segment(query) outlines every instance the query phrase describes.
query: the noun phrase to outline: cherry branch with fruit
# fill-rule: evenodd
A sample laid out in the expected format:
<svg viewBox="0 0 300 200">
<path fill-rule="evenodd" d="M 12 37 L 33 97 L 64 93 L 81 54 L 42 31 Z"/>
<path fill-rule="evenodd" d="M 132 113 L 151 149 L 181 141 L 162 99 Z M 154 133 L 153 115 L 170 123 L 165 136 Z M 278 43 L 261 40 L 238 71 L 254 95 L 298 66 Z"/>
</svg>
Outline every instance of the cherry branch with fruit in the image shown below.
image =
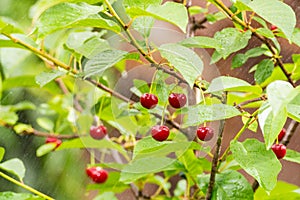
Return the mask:
<svg viewBox="0 0 300 200">
<path fill-rule="evenodd" d="M 57 181 L 46 190 L 36 179 L 25 176 L 31 162 L 23 162 L 23 155 L 11 156 L 13 144 L 0 143 L 0 177 L 32 193 L 17 193 L 17 188 L 0 193 L 0 198 L 7 196 L 23 199 L 79 199 L 120 199 L 127 195 L 139 199 L 273 199 L 299 197 L 299 185 L 277 180 L 283 164 L 287 162 L 300 163 L 300 149 L 293 149 L 288 146 L 292 137 L 297 137 L 297 130 L 300 120 L 300 54 L 288 55 L 292 63 L 284 63 L 282 40 L 287 41 L 292 45 L 300 46 L 300 29 L 296 27 L 296 17 L 292 8 L 284 2 L 269 0 L 267 4 L 259 0 L 249 1 L 239 0 L 231 2 L 228 7 L 222 0 L 207 1 L 201 7 L 192 1 L 138 1 L 132 0 L 112 1 L 45 2 L 41 0 L 31 7 L 32 25 L 25 27 L 5 18 L 0 18 L 0 51 L 4 56 L 0 63 L 1 80 L 0 131 L 1 137 L 13 137 L 26 147 L 33 150 L 35 159 L 45 169 L 44 173 L 54 179 L 59 163 L 71 163 L 59 176 L 63 181 Z M 229 74 L 237 70 L 245 74 L 242 78 L 218 73 L 222 63 L 231 63 Z M 231 24 L 214 32 L 213 36 L 208 34 L 212 26 L 227 20 L 231 20 Z M 81 188 L 74 192 L 64 193 L 68 187 Z M 260 41 L 254 48 L 250 43 L 254 37 Z M 52 167 L 45 165 L 52 159 L 58 159 Z M 288 187 L 292 188 L 277 195 L 276 191 Z M 249 66 L 248 60 L 255 59 L 255 64 Z M 56 192 L 55 187 L 59 187 L 62 193 Z M 73 170 L 78 174 L 67 175 Z M 70 183 L 62 185 L 67 178 Z M 276 13 L 268 12 L 276 8 Z M 90 197 L 85 196 L 87 190 Z"/>
</svg>

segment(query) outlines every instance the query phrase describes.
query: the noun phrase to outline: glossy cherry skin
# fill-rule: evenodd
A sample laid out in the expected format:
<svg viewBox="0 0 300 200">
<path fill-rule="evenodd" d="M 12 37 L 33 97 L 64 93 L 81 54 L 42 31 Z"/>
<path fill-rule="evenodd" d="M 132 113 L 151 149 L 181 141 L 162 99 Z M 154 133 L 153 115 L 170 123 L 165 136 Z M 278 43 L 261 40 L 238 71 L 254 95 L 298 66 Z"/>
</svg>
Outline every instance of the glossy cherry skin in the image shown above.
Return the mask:
<svg viewBox="0 0 300 200">
<path fill-rule="evenodd" d="M 140 97 L 140 102 L 142 106 L 148 109 L 152 109 L 153 108 L 158 104 L 158 100 L 157 96 L 153 95 L 155 94 L 146 93 L 144 94 Z"/>
<path fill-rule="evenodd" d="M 185 106 L 186 102 L 187 102 L 187 98 L 185 94 L 177 93 L 171 93 L 169 96 L 168 100 L 170 105 L 175 108 L 180 108 L 184 106 Z"/>
<path fill-rule="evenodd" d="M 208 127 L 199 127 L 197 130 L 197 134 L 198 138 L 202 141 L 208 141 L 212 139 L 214 135 L 214 132 L 212 128 Z"/>
<path fill-rule="evenodd" d="M 55 143 L 56 144 L 55 148 L 57 148 L 61 145 L 62 141 L 61 140 L 54 137 L 47 137 L 45 143 Z"/>
<path fill-rule="evenodd" d="M 273 144 L 271 148 L 272 150 L 275 154 L 278 159 L 279 159 L 283 158 L 286 154 L 286 146 L 282 144 Z"/>
<path fill-rule="evenodd" d="M 107 132 L 107 130 L 105 126 L 101 125 L 99 126 L 91 126 L 90 131 L 90 136 L 95 139 L 98 140 L 102 139 L 106 136 Z"/>
<path fill-rule="evenodd" d="M 96 183 L 103 183 L 107 180 L 108 176 L 108 172 L 100 167 L 90 167 L 92 168 L 87 168 L 86 170 L 86 174 Z"/>
<path fill-rule="evenodd" d="M 155 140 L 160 141 L 165 141 L 168 137 L 170 133 L 169 128 L 167 126 L 161 125 L 157 125 L 153 127 L 152 126 L 151 133 L 152 136 Z"/>
<path fill-rule="evenodd" d="M 284 127 L 280 132 L 278 136 L 278 140 L 281 141 L 285 135 L 286 134 L 286 130 Z"/>
</svg>

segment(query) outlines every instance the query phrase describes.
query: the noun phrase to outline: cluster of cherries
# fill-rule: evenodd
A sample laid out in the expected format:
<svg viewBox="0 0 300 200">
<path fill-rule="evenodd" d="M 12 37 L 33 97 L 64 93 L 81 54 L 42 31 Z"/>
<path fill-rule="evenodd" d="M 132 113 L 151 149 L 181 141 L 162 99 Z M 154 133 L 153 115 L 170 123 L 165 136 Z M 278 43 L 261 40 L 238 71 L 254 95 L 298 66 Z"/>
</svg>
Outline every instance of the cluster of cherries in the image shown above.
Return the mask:
<svg viewBox="0 0 300 200">
<path fill-rule="evenodd" d="M 152 127 L 151 132 L 152 137 L 156 140 L 159 141 L 165 141 L 168 137 L 170 132 L 168 127 L 164 125 L 155 125 L 157 126 Z M 169 103 L 172 107 L 177 109 L 182 107 L 186 105 L 187 99 L 186 95 L 181 93 L 171 93 L 168 98 Z M 155 107 L 158 103 L 158 98 L 154 94 L 146 93 L 140 97 L 140 102 L 142 106 L 148 109 L 151 109 Z M 200 140 L 205 141 L 211 140 L 215 132 L 209 127 L 204 127 L 199 127 L 197 130 L 197 135 Z"/>
</svg>

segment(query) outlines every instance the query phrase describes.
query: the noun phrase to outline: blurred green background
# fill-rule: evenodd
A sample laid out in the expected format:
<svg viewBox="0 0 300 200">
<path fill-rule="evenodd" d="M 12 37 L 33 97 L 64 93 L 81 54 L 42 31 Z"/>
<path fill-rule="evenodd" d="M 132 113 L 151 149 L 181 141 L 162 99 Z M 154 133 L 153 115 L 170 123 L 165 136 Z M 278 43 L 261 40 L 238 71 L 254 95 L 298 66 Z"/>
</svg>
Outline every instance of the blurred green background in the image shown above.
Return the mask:
<svg viewBox="0 0 300 200">
<path fill-rule="evenodd" d="M 85 171 L 86 163 L 89 159 L 88 154 L 83 151 L 76 149 L 54 152 L 42 157 L 36 157 L 36 149 L 45 142 L 45 138 L 41 138 L 30 136 L 21 136 L 4 127 L 0 127 L 0 146 L 4 147 L 6 151 L 3 161 L 13 158 L 19 158 L 24 162 L 26 169 L 26 174 L 24 180 L 25 183 L 42 192 L 58 199 L 88 199 L 84 196 L 86 185 L 89 181 L 86 176 Z M 18 49 L 8 48 L 0 48 L 0 65 L 2 73 L 2 79 L 14 77 L 22 75 L 35 75 L 39 73 L 43 70 L 43 63 L 39 58 L 27 51 Z M 0 16 L 6 20 L 13 20 L 19 25 L 21 29 L 29 33 L 32 21 L 30 17 L 30 8 L 37 2 L 34 0 L 0 0 Z M 24 100 L 28 100 L 38 106 L 42 103 L 48 102 L 50 94 L 38 88 L 12 88 L 2 93 L 1 105 L 14 104 Z M 37 112 L 33 111 L 23 111 L 18 113 L 20 122 L 35 124 Z M 0 192 L 6 191 L 21 192 L 28 192 L 0 177 Z M 23 85 L 25 80 L 19 80 Z"/>
</svg>

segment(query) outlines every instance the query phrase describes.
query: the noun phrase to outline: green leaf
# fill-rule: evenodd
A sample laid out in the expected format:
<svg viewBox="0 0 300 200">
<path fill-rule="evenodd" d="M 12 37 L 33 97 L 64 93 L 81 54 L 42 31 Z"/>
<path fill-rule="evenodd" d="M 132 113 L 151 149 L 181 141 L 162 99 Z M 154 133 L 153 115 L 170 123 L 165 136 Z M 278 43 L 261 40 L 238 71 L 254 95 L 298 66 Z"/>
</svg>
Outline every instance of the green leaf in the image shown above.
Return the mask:
<svg viewBox="0 0 300 200">
<path fill-rule="evenodd" d="M 289 149 L 288 148 L 285 156 L 283 159 L 288 161 L 293 162 L 300 164 L 300 153 L 296 151 Z"/>
<path fill-rule="evenodd" d="M 114 193 L 112 192 L 105 192 L 101 194 L 96 196 L 93 200 L 108 200 L 106 199 L 114 200 L 118 200 Z"/>
<path fill-rule="evenodd" d="M 255 81 L 259 84 L 263 83 L 266 79 L 270 77 L 274 69 L 274 64 L 272 60 L 268 59 L 264 59 L 258 64 L 254 75 Z"/>
<path fill-rule="evenodd" d="M 201 160 L 197 158 L 193 150 L 187 150 L 178 158 L 181 163 L 183 163 L 184 166 L 188 175 L 188 176 L 195 177 L 203 172 L 203 169 Z M 178 157 L 178 154 L 177 155 Z"/>
<path fill-rule="evenodd" d="M 221 44 L 216 39 L 208 37 L 202 36 L 196 36 L 194 37 L 190 37 L 183 40 L 179 42 L 179 44 L 190 48 L 213 48 L 218 49 L 216 48 L 221 48 Z"/>
<path fill-rule="evenodd" d="M 106 184 L 92 184 L 88 185 L 87 190 L 98 190 L 102 193 L 110 192 L 117 193 L 121 193 L 130 187 L 128 185 L 116 180 L 119 180 L 120 176 L 120 172 L 110 172 L 108 178 L 105 183 Z"/>
<path fill-rule="evenodd" d="M 194 142 L 174 141 L 168 141 L 158 142 L 151 137 L 146 137 L 138 141 L 134 148 L 133 155 L 133 159 L 138 159 L 144 157 L 151 157 L 149 156 L 160 157 L 165 156 L 173 152 L 177 152 L 177 153 L 181 154 L 188 150 L 189 149 L 196 149 L 200 150 L 201 149 L 200 145 Z"/>
<path fill-rule="evenodd" d="M 293 100 L 296 96 L 300 94 L 300 88 L 298 88 L 294 89 L 292 85 L 289 83 L 285 81 L 278 80 L 273 82 L 268 85 L 266 91 L 267 91 L 268 101 L 270 104 L 272 108 L 274 115 L 278 114 L 279 112 L 279 110 L 285 109 L 288 103 Z"/>
<path fill-rule="evenodd" d="M 293 119 L 299 122 L 300 120 L 300 111 L 299 113 L 300 107 L 300 95 L 297 95 L 294 99 L 287 104 L 287 108 L 288 116 Z"/>
<path fill-rule="evenodd" d="M 238 30 L 235 28 L 225 28 L 218 32 L 214 35 L 214 39 L 219 42 L 221 46 L 220 48 L 216 48 L 216 50 L 223 58 L 224 59 L 230 55 L 230 54 L 239 50 L 242 49 L 247 46 L 248 42 L 251 37 L 251 31 L 247 31 L 243 33 L 242 33 Z"/>
<path fill-rule="evenodd" d="M 211 199 L 213 200 L 234 199 L 252 200 L 253 198 L 253 191 L 251 186 L 247 180 L 243 175 L 236 171 L 235 171 L 230 170 L 223 173 L 219 173 L 216 175 L 216 179 Z M 202 176 L 198 176 L 199 187 L 200 187 L 202 191 L 206 193 L 207 188 L 209 180 L 209 175 L 200 175 Z"/>
<path fill-rule="evenodd" d="M 34 195 L 27 193 L 22 193 L 6 192 L 0 192 L 0 200 L 43 200 L 45 199 L 37 196 L 35 196 Z"/>
<path fill-rule="evenodd" d="M 121 173 L 120 180 L 121 182 L 126 183 L 130 183 L 138 179 L 153 173 L 161 172 L 162 171 L 175 170 L 180 169 L 180 167 L 175 159 L 173 159 L 165 157 L 145 157 L 147 158 L 143 158 L 135 160 L 131 162 L 123 168 Z"/>
<path fill-rule="evenodd" d="M 70 34 L 66 43 L 67 48 L 75 52 L 75 55 L 79 61 L 83 55 L 84 56 L 89 59 L 93 58 L 95 56 L 101 52 L 110 49 L 110 46 L 107 40 L 101 39 L 100 36 L 101 33 L 87 31 L 83 32 L 73 32 Z"/>
<path fill-rule="evenodd" d="M 232 60 L 232 64 L 231 68 L 233 68 L 234 69 L 239 67 L 246 63 L 249 58 L 257 57 L 262 55 L 266 53 L 268 50 L 268 49 L 261 47 L 257 47 L 249 50 L 244 54 L 242 54 L 240 53 L 235 55 Z"/>
<path fill-rule="evenodd" d="M 88 77 L 94 75 L 98 75 L 102 73 L 107 69 L 111 67 L 120 61 L 125 58 L 128 52 L 123 51 L 119 50 L 108 50 L 100 53 L 91 59 L 85 64 L 84 69 L 85 76 Z"/>
<path fill-rule="evenodd" d="M 25 132 L 26 133 L 32 133 L 34 130 L 31 125 L 21 123 L 17 123 L 19 124 L 16 124 L 13 128 L 16 133 L 20 134 Z"/>
<path fill-rule="evenodd" d="M 40 86 L 36 83 L 34 75 L 25 75 L 23 76 L 19 76 L 8 78 L 3 81 L 2 89 L 4 90 L 8 90 L 13 88 L 26 87 L 26 88 L 29 87 L 40 88 Z M 62 93 L 60 88 L 58 87 L 56 83 L 50 83 L 46 85 L 45 85 L 44 89 L 52 94 L 58 94 Z"/>
<path fill-rule="evenodd" d="M 106 20 L 100 17 L 97 13 L 101 11 L 101 7 L 97 6 L 93 6 L 85 3 L 80 3 L 76 4 L 72 3 L 60 3 L 48 9 L 42 13 L 37 23 L 37 27 L 39 35 L 39 37 L 44 37 L 49 34 L 57 30 L 74 27 L 87 26 L 102 28 L 111 30 L 119 32 L 119 30 L 116 26 L 116 24 L 111 21 Z"/>
<path fill-rule="evenodd" d="M 167 2 L 162 5 L 150 5 L 146 10 L 139 7 L 131 7 L 125 10 L 132 18 L 134 18 L 142 16 L 149 16 L 154 18 L 160 20 L 166 21 L 173 24 L 177 26 L 184 32 L 186 31 L 186 28 L 188 21 L 187 9 L 186 8 L 183 4 L 179 4 L 174 2 Z"/>
<path fill-rule="evenodd" d="M 234 158 L 245 171 L 256 179 L 262 188 L 263 187 L 267 192 L 273 190 L 276 185 L 278 175 L 281 169 L 281 165 L 279 161 L 276 157 L 272 150 L 267 150 L 264 144 L 255 139 L 248 139 L 243 142 L 232 141 L 230 145 L 230 149 L 232 152 Z"/>
<path fill-rule="evenodd" d="M 299 28 L 295 28 L 291 39 L 293 43 L 299 46 L 300 46 L 300 29 Z"/>
<path fill-rule="evenodd" d="M 222 91 L 226 91 L 245 92 L 251 92 L 259 94 L 262 93 L 262 89 L 259 87 L 253 86 L 247 82 L 241 79 L 236 78 L 232 77 L 224 76 L 214 78 L 208 88 L 205 92 L 208 93 L 212 93 Z"/>
<path fill-rule="evenodd" d="M 41 88 L 42 87 L 53 80 L 57 78 L 66 74 L 66 72 L 57 70 L 53 70 L 49 72 L 43 72 L 37 75 L 35 79 L 37 84 L 39 84 Z"/>
<path fill-rule="evenodd" d="M 281 181 L 278 181 L 275 188 L 269 193 L 267 193 L 264 189 L 260 187 L 256 190 L 254 198 L 254 200 L 282 200 L 286 199 L 293 200 L 299 200 L 300 196 L 299 187 L 295 185 Z"/>
<path fill-rule="evenodd" d="M 275 37 L 273 33 L 270 29 L 266 28 L 260 28 L 256 29 L 256 32 L 261 35 L 268 38 L 274 38 Z"/>
<path fill-rule="evenodd" d="M 286 4 L 280 1 L 274 0 L 255 0 L 251 1 L 247 0 L 240 0 L 238 1 L 242 2 L 267 21 L 282 30 L 282 31 L 288 39 L 291 39 L 294 28 L 296 24 L 296 17 L 294 12 L 292 8 Z"/>
<path fill-rule="evenodd" d="M 267 104 L 269 103 L 264 103 L 261 107 L 259 111 L 258 116 L 259 125 L 263 133 L 264 138 L 267 149 L 269 149 L 273 144 L 275 140 L 278 136 L 281 129 L 283 128 L 287 118 L 287 113 L 285 109 L 280 110 L 277 112 L 281 114 L 276 114 L 276 115 L 272 112 L 272 108 Z"/>
<path fill-rule="evenodd" d="M 1 162 L 3 158 L 5 153 L 5 149 L 2 147 L 0 147 L 0 162 Z"/>
<path fill-rule="evenodd" d="M 10 110 L 13 111 L 29 110 L 35 110 L 36 108 L 36 106 L 31 102 L 27 101 L 23 101 L 18 103 L 14 105 L 9 106 L 11 107 Z"/>
<path fill-rule="evenodd" d="M 248 129 L 256 133 L 257 132 L 258 124 L 257 120 L 256 120 L 248 126 Z M 249 116 L 247 117 L 242 116 L 242 121 L 244 125 L 248 120 L 249 118 Z"/>
<path fill-rule="evenodd" d="M 240 54 L 237 54 L 233 57 L 232 62 L 231 68 L 234 69 L 239 67 L 246 63 L 248 59 L 246 55 L 244 54 L 238 53 Z"/>
<path fill-rule="evenodd" d="M 134 20 L 132 24 L 132 27 L 136 30 L 140 32 L 145 38 L 149 37 L 151 30 L 152 27 L 154 23 L 154 21 L 153 17 L 149 17 L 145 16 L 147 17 L 139 17 Z M 160 6 L 160 5 L 162 2 L 162 0 L 149 0 L 145 1 L 141 0 L 136 1 L 128 0 L 124 0 L 123 3 L 124 7 L 128 9 L 131 7 L 137 7 L 142 9 L 145 10 L 151 5 L 154 6 Z"/>
<path fill-rule="evenodd" d="M 203 63 L 199 56 L 193 51 L 187 48 L 177 44 L 171 44 L 164 44 L 159 47 L 159 50 L 162 56 L 163 57 L 167 59 L 175 68 L 175 69 L 179 71 L 190 86 L 192 88 L 194 84 L 194 81 L 202 74 L 203 68 Z"/>
<path fill-rule="evenodd" d="M 110 140 L 103 139 L 101 140 L 96 140 L 90 137 L 83 137 L 75 139 L 71 140 L 65 141 L 55 150 L 61 150 L 73 148 L 84 148 L 82 149 L 89 148 L 94 148 L 99 149 L 103 148 L 114 149 L 121 153 L 125 157 L 127 158 L 128 156 L 126 151 L 119 145 L 115 143 Z"/>
<path fill-rule="evenodd" d="M 22 181 L 25 175 L 25 167 L 23 163 L 20 159 L 16 158 L 14 158 L 9 160 L 8 160 L 4 162 L 0 163 L 0 169 L 1 169 L 15 175 Z"/>
<path fill-rule="evenodd" d="M 198 105 L 190 106 L 182 110 L 182 114 L 186 114 L 183 125 L 186 127 L 191 126 L 195 126 L 204 123 L 204 122 L 213 121 L 231 118 L 232 117 L 237 116 L 241 114 L 240 111 L 233 106 L 228 105 L 224 104 L 214 104 L 212 105 Z"/>
<path fill-rule="evenodd" d="M 0 107 L 0 121 L 2 121 L 9 125 L 14 125 L 18 120 L 18 115 L 14 112 L 1 111 L 3 110 Z"/>
<path fill-rule="evenodd" d="M 54 124 L 52 120 L 48 118 L 42 117 L 38 118 L 37 117 L 37 121 L 36 119 L 38 125 L 42 128 L 48 131 L 53 132 L 54 126 Z"/>
<path fill-rule="evenodd" d="M 46 143 L 48 144 L 44 144 L 37 149 L 36 152 L 36 156 L 39 157 L 43 156 L 53 151 L 56 147 L 56 143 Z"/>
<path fill-rule="evenodd" d="M 123 2 L 123 6 L 124 4 L 125 8 L 130 7 L 138 7 L 144 9 L 145 9 L 152 5 L 156 5 L 157 6 L 161 4 L 162 2 L 162 0 L 133 0 L 135 1 L 129 0 L 124 0 Z"/>
</svg>

